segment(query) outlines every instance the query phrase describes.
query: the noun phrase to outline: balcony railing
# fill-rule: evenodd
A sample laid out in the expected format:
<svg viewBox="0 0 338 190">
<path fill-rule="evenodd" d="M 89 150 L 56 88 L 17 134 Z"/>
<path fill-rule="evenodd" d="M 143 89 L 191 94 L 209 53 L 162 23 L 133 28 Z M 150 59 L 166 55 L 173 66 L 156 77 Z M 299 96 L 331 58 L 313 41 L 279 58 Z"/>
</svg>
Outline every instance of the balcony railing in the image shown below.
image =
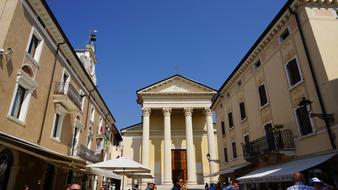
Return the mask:
<svg viewBox="0 0 338 190">
<path fill-rule="evenodd" d="M 295 145 L 293 139 L 292 131 L 287 129 L 278 132 L 274 132 L 269 135 L 262 137 L 243 145 L 243 149 L 244 157 L 247 160 L 261 154 L 274 153 L 280 153 L 284 151 L 291 151 L 295 150 Z"/>
<path fill-rule="evenodd" d="M 67 82 L 57 82 L 56 85 L 55 89 L 54 94 L 59 95 L 67 95 L 71 101 L 75 104 L 78 109 L 81 109 L 81 103 L 82 105 L 81 98 L 81 97 L 77 91 L 71 83 Z"/>
<path fill-rule="evenodd" d="M 95 152 L 87 148 L 86 146 L 79 144 L 77 147 L 76 152 L 77 156 L 78 156 L 83 159 L 94 163 L 101 162 L 102 160 L 102 156 L 97 154 L 95 154 Z"/>
</svg>

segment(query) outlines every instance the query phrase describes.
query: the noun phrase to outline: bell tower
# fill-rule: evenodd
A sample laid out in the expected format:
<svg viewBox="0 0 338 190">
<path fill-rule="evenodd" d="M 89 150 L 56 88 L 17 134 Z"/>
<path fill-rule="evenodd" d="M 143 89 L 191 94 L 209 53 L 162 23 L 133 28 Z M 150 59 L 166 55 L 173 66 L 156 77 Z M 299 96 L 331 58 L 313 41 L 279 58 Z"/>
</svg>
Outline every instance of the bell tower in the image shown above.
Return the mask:
<svg viewBox="0 0 338 190">
<path fill-rule="evenodd" d="M 77 49 L 76 52 L 78 57 L 79 57 L 87 72 L 90 76 L 95 85 L 96 85 L 97 81 L 96 77 L 95 66 L 97 62 L 96 57 L 96 35 L 97 31 L 96 30 L 92 30 L 90 33 L 88 42 L 83 49 Z"/>
</svg>

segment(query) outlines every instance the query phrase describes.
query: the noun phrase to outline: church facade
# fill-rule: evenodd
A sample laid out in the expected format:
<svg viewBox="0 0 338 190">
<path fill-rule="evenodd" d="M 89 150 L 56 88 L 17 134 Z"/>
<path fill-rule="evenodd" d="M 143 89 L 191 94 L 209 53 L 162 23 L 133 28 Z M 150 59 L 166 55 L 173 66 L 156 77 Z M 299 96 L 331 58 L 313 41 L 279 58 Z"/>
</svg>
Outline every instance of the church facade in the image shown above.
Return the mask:
<svg viewBox="0 0 338 190">
<path fill-rule="evenodd" d="M 154 177 L 154 181 L 160 189 L 166 189 L 172 186 L 172 177 L 181 176 L 189 188 L 199 189 L 203 189 L 205 183 L 216 183 L 218 176 L 208 177 L 211 173 L 217 172 L 219 167 L 218 165 L 217 140 L 212 115 L 210 108 L 212 101 L 212 97 L 216 94 L 215 90 L 197 82 L 179 75 L 178 74 L 148 86 L 137 91 L 137 102 L 142 106 L 142 122 L 125 128 L 120 130 L 123 136 L 123 156 L 124 156 L 139 162 L 151 169 L 151 172 Z M 136 179 L 127 179 L 126 185 L 133 185 L 140 182 Z"/>
</svg>

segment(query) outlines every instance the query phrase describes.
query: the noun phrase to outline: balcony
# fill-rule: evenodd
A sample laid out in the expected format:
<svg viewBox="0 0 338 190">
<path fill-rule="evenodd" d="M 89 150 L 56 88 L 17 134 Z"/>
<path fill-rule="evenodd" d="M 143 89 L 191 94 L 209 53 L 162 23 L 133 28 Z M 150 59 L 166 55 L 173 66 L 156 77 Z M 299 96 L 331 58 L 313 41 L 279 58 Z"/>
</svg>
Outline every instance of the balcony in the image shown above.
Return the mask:
<svg viewBox="0 0 338 190">
<path fill-rule="evenodd" d="M 81 106 L 82 102 L 81 101 L 81 97 L 77 91 L 71 83 L 57 82 L 55 86 L 55 89 L 53 98 L 53 102 L 62 104 L 63 107 L 70 113 L 78 112 L 81 110 Z"/>
<path fill-rule="evenodd" d="M 244 159 L 251 161 L 255 159 L 262 155 L 273 154 L 284 154 L 291 153 L 293 154 L 295 150 L 295 145 L 293 139 L 292 131 L 287 129 L 286 129 L 279 132 L 274 132 L 267 136 L 262 137 L 243 145 L 243 151 Z"/>
<path fill-rule="evenodd" d="M 87 148 L 86 146 L 80 144 L 78 145 L 77 146 L 76 151 L 76 155 L 81 158 L 85 160 L 89 161 L 93 163 L 101 162 L 102 160 L 102 156 L 99 154 L 97 154 L 93 151 Z"/>
</svg>

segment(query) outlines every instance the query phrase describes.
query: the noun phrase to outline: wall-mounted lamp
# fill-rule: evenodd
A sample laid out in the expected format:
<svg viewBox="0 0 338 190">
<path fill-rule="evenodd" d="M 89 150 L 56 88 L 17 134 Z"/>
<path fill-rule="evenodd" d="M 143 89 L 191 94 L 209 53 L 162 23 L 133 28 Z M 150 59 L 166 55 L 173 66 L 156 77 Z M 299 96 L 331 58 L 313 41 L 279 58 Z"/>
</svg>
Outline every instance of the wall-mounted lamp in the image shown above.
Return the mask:
<svg viewBox="0 0 338 190">
<path fill-rule="evenodd" d="M 315 113 L 309 113 L 310 117 L 316 117 L 329 123 L 334 123 L 335 121 L 334 115 L 332 114 Z M 304 97 L 303 97 L 299 104 L 298 105 L 299 108 L 302 108 L 307 110 L 307 112 L 311 112 L 312 108 L 311 105 L 313 102 L 309 100 Z"/>
<path fill-rule="evenodd" d="M 219 160 L 213 160 L 210 158 L 210 154 L 209 153 L 206 155 L 208 162 L 219 162 Z"/>
<path fill-rule="evenodd" d="M 13 55 L 11 54 L 15 53 L 14 49 L 10 48 L 5 49 L 1 48 L 0 49 L 0 56 L 9 55 Z"/>
</svg>

